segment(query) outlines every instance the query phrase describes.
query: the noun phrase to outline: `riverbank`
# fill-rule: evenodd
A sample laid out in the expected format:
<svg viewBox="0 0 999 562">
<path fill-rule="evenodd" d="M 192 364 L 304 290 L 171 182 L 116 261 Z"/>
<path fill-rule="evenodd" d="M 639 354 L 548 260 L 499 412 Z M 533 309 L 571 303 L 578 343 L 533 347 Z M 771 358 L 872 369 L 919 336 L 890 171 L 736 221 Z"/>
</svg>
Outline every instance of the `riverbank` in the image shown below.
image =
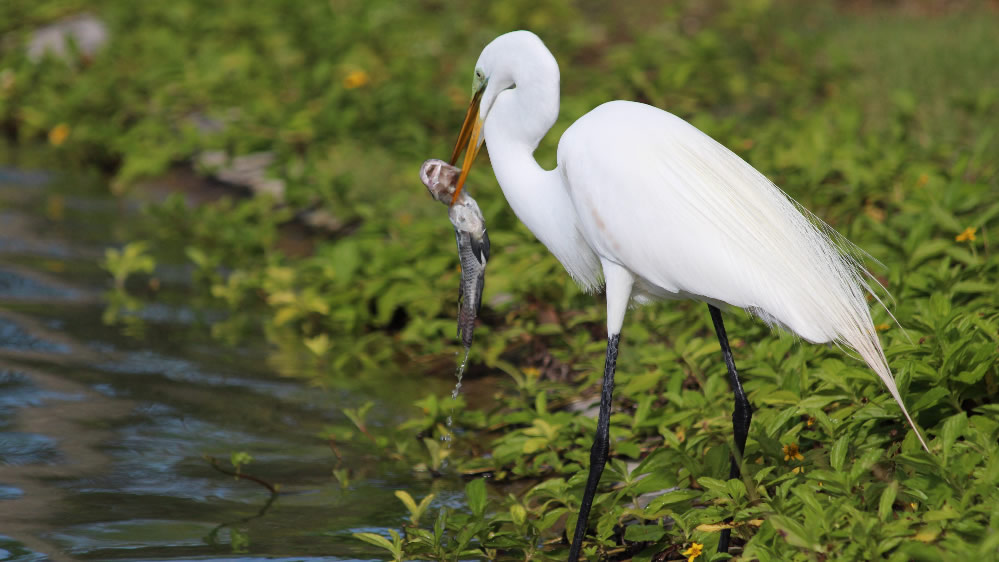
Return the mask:
<svg viewBox="0 0 999 562">
<path fill-rule="evenodd" d="M 628 14 L 568 3 L 495 5 L 484 19 L 473 7 L 390 3 L 200 3 L 184 1 L 137 10 L 112 1 L 93 11 L 108 27 L 105 50 L 66 61 L 29 59 L 25 46 L 34 28 L 71 16 L 80 5 L 38 3 L 0 29 L 0 123 L 19 142 L 45 142 L 58 158 L 110 172 L 116 194 L 177 165 L 210 174 L 212 163 L 256 164 L 263 195 L 192 205 L 190 195 L 175 195 L 150 208 L 130 240 L 121 240 L 103 262 L 120 287 L 109 297 L 108 321 L 122 324 L 155 306 L 172 275 L 182 272 L 187 307 L 215 311 L 210 335 L 226 343 L 265 341 L 274 357 L 328 389 L 350 388 L 373 376 L 447 379 L 453 370 L 456 268 L 451 227 L 415 179 L 422 159 L 449 154 L 465 106 L 474 58 L 488 39 L 511 28 L 530 27 L 545 39 L 562 67 L 562 114 L 536 156 L 550 168 L 558 136 L 570 123 L 598 103 L 614 98 L 639 99 L 677 113 L 733 149 L 816 214 L 885 265 L 871 270 L 892 296 L 891 313 L 873 309 L 882 340 L 912 414 L 930 438 L 934 456 L 922 454 L 875 377 L 838 350 L 796 343 L 737 313 L 726 319 L 756 415 L 747 453 L 749 481 L 726 482 L 731 400 L 709 322 L 700 305 L 677 303 L 633 310 L 626 325 L 612 428 L 614 443 L 608 477 L 618 484 L 598 495 L 591 548 L 605 557 L 646 559 L 716 542 L 719 522 L 735 516 L 740 554 L 767 560 L 834 554 L 848 558 L 981 556 L 995 549 L 989 525 L 995 494 L 996 333 L 999 328 L 996 251 L 999 87 L 990 78 L 999 61 L 994 42 L 997 17 L 991 5 L 905 2 L 888 9 L 843 2 L 802 8 L 782 3 L 639 4 Z M 405 423 L 372 431 L 364 402 L 345 410 L 346 421 L 324 429 L 324 437 L 373 449 L 412 474 L 489 475 L 496 483 L 539 483 L 520 496 L 482 495 L 476 483 L 464 501 L 436 498 L 412 518 L 425 529 L 437 512 L 451 510 L 436 537 L 407 526 L 398 547 L 411 556 L 564 557 L 563 522 L 576 507 L 594 421 L 587 414 L 601 370 L 603 315 L 600 299 L 582 293 L 509 211 L 484 161 L 468 180 L 489 224 L 493 250 L 470 375 L 503 378 L 490 398 L 451 402 L 447 392 L 415 395 Z M 311 237 L 305 252 L 288 252 L 281 230 L 305 210 L 321 209 L 340 226 Z M 639 496 L 676 487 L 680 490 L 637 510 Z"/>
</svg>

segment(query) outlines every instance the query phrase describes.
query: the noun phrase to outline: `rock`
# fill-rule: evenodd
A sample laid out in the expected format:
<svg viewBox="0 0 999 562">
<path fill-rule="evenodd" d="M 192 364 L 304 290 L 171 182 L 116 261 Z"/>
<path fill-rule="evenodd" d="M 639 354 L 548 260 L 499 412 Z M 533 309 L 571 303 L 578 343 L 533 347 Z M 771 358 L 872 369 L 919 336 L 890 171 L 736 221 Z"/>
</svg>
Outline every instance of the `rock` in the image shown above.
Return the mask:
<svg viewBox="0 0 999 562">
<path fill-rule="evenodd" d="M 195 159 L 196 168 L 221 182 L 246 189 L 255 196 L 268 194 L 278 206 L 284 203 L 285 185 L 283 180 L 267 176 L 267 169 L 274 161 L 274 154 L 267 151 L 232 157 L 224 151 L 206 151 L 197 155 Z M 303 209 L 296 212 L 296 219 L 306 226 L 320 231 L 337 232 L 345 226 L 341 220 L 321 209 Z"/>
<path fill-rule="evenodd" d="M 247 188 L 255 195 L 265 194 L 270 196 L 277 202 L 284 202 L 285 185 L 282 180 L 268 177 L 265 173 L 274 160 L 273 152 L 264 151 L 230 158 L 224 151 L 206 151 L 198 155 L 196 162 L 198 167 L 206 170 L 215 178 L 222 182 Z"/>
<path fill-rule="evenodd" d="M 70 43 L 75 43 L 77 51 L 85 57 L 92 58 L 109 41 L 109 34 L 106 24 L 99 18 L 91 14 L 79 14 L 59 21 L 36 30 L 30 39 L 27 48 L 28 58 L 34 62 L 39 62 L 47 53 L 63 60 L 68 60 L 71 54 Z"/>
</svg>

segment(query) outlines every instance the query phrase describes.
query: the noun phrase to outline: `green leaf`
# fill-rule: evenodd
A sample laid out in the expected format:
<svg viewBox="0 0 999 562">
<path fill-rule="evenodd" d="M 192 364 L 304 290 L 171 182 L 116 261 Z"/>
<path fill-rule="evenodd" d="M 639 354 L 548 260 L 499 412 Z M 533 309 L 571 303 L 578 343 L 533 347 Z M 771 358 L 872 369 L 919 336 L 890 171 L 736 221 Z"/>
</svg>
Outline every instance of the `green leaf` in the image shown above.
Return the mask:
<svg viewBox="0 0 999 562">
<path fill-rule="evenodd" d="M 417 505 L 415 501 L 408 492 L 401 490 L 396 490 L 394 494 L 406 507 L 410 513 L 410 520 L 414 525 L 418 525 L 420 520 L 436 494 L 429 494 Z"/>
<path fill-rule="evenodd" d="M 928 207 L 929 214 L 936 220 L 937 224 L 944 228 L 953 232 L 960 232 L 964 229 L 960 222 L 951 214 L 946 212 L 941 206 L 936 205 L 932 205 Z"/>
<path fill-rule="evenodd" d="M 527 439 L 523 444 L 522 449 L 523 454 L 531 454 L 546 448 L 550 442 L 548 438 L 544 437 L 535 437 Z"/>
<path fill-rule="evenodd" d="M 723 495 L 728 493 L 727 483 L 721 480 L 709 477 L 702 477 L 697 479 L 698 484 L 707 489 Z"/>
<path fill-rule="evenodd" d="M 392 552 L 395 552 L 395 546 L 386 538 L 380 535 L 373 533 L 353 533 L 353 536 L 358 539 L 365 542 Z"/>
<path fill-rule="evenodd" d="M 791 518 L 780 515 L 775 515 L 769 518 L 769 522 L 777 529 L 779 534 L 790 544 L 799 547 L 817 551 L 821 550 L 815 543 L 811 533 L 807 532 L 805 527 Z"/>
<path fill-rule="evenodd" d="M 823 513 L 823 509 L 815 492 L 804 486 L 795 486 L 793 489 L 793 494 L 797 497 L 816 514 L 820 514 Z"/>
<path fill-rule="evenodd" d="M 546 512 L 537 523 L 537 527 L 539 531 L 544 531 L 550 528 L 570 511 L 566 508 L 555 508 Z"/>
<path fill-rule="evenodd" d="M 250 454 L 246 452 L 241 451 L 231 453 L 230 460 L 231 464 L 236 468 L 238 472 L 242 466 L 248 464 L 252 462 L 253 458 Z"/>
<path fill-rule="evenodd" d="M 946 388 L 937 386 L 930 389 L 920 395 L 909 410 L 914 413 L 935 405 L 942 401 L 948 396 L 949 392 Z"/>
<path fill-rule="evenodd" d="M 876 448 L 866 450 L 857 461 L 854 462 L 848 473 L 849 482 L 856 482 L 864 472 L 868 471 L 874 464 L 884 456 L 885 451 L 881 449 Z"/>
<path fill-rule="evenodd" d="M 746 496 L 747 491 L 744 482 L 739 479 L 731 479 L 726 482 L 726 488 L 729 495 L 736 499 L 740 499 Z"/>
<path fill-rule="evenodd" d="M 701 496 L 702 492 L 697 490 L 689 489 L 684 489 L 668 492 L 652 500 L 645 510 L 648 512 L 654 513 L 659 511 L 664 506 L 676 504 L 692 500 Z"/>
<path fill-rule="evenodd" d="M 305 346 L 313 353 L 317 356 L 323 356 L 330 350 L 330 343 L 329 334 L 323 333 L 315 337 L 304 339 Z"/>
<path fill-rule="evenodd" d="M 786 408 L 777 414 L 766 427 L 766 435 L 773 438 L 779 430 L 792 418 L 797 414 L 798 409 L 796 405 L 795 407 Z"/>
<path fill-rule="evenodd" d="M 638 443 L 631 441 L 619 441 L 613 444 L 615 453 L 619 455 L 623 455 L 633 459 L 639 458 L 641 454 L 641 449 Z"/>
<path fill-rule="evenodd" d="M 651 395 L 641 396 L 636 406 L 632 424 L 635 428 L 640 427 L 649 418 L 651 411 L 653 402 L 656 400 L 656 397 Z"/>
<path fill-rule="evenodd" d="M 843 435 L 834 443 L 830 451 L 830 465 L 835 471 L 839 472 L 843 469 L 847 452 L 849 445 L 849 435 Z"/>
<path fill-rule="evenodd" d="M 929 522 L 941 521 L 959 518 L 960 514 L 950 505 L 944 505 L 942 509 L 931 510 L 925 513 L 923 517 L 924 521 Z"/>
<path fill-rule="evenodd" d="M 951 289 L 953 293 L 969 293 L 992 294 L 996 289 L 996 285 L 992 283 L 977 281 L 961 281 L 954 284 Z"/>
<path fill-rule="evenodd" d="M 819 395 L 807 397 L 799 402 L 798 406 L 803 409 L 814 408 L 823 408 L 833 402 L 850 398 L 847 395 L 839 394 L 841 395 Z"/>
<path fill-rule="evenodd" d="M 624 538 L 629 541 L 636 542 L 655 542 L 662 538 L 665 534 L 665 529 L 657 525 L 630 525 L 625 528 Z"/>
<path fill-rule="evenodd" d="M 435 544 L 440 545 L 447 525 L 448 511 L 446 508 L 441 508 L 434 525 L 434 534 Z"/>
<path fill-rule="evenodd" d="M 935 239 L 925 242 L 916 248 L 909 257 L 907 265 L 910 269 L 913 269 L 925 260 L 931 257 L 942 255 L 948 249 L 952 247 L 954 241 L 943 239 Z"/>
<path fill-rule="evenodd" d="M 629 487 L 630 493 L 638 495 L 667 489 L 675 485 L 676 481 L 675 475 L 666 473 L 665 471 L 658 471 L 649 474 Z"/>
<path fill-rule="evenodd" d="M 487 496 L 487 491 L 485 479 L 481 478 L 477 478 L 470 481 L 465 487 L 465 492 L 468 504 L 473 514 L 477 517 L 482 517 L 485 511 Z"/>
<path fill-rule="evenodd" d="M 951 450 L 958 437 L 966 431 L 968 424 L 967 412 L 962 412 L 950 417 L 944 421 L 941 433 L 941 439 L 943 443 L 943 455 L 945 462 L 949 456 Z"/>
<path fill-rule="evenodd" d="M 527 512 L 524 506 L 518 503 L 515 503 L 509 507 L 509 512 L 512 520 L 515 525 L 521 526 L 526 522 Z"/>
<path fill-rule="evenodd" d="M 547 397 L 547 393 L 543 391 L 542 392 L 538 392 L 535 398 L 535 411 L 540 415 L 544 415 L 548 412 Z"/>
<path fill-rule="evenodd" d="M 894 481 L 884 489 L 880 498 L 878 511 L 879 517 L 882 521 L 887 521 L 893 510 L 893 506 L 898 490 L 898 485 L 897 481 Z"/>
<path fill-rule="evenodd" d="M 407 508 L 411 515 L 417 512 L 417 504 L 409 493 L 403 490 L 396 490 L 394 494 L 405 506 Z"/>
<path fill-rule="evenodd" d="M 662 373 L 654 369 L 631 377 L 624 386 L 622 392 L 627 395 L 640 394 L 648 391 L 654 388 L 662 377 Z"/>
</svg>

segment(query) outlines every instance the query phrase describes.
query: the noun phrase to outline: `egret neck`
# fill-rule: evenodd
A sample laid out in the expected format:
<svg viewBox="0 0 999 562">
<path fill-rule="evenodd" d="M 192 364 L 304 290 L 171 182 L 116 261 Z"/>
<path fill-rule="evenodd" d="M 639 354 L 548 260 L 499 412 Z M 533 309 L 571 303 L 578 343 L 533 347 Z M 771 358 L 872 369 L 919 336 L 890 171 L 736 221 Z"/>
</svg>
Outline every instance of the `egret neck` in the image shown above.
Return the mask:
<svg viewBox="0 0 999 562">
<path fill-rule="evenodd" d="M 483 129 L 485 140 L 493 170 L 506 199 L 517 216 L 563 265 L 573 278 L 587 290 L 596 290 L 600 284 L 599 260 L 583 239 L 577 224 L 576 214 L 564 210 L 574 208 L 560 170 L 545 170 L 536 161 L 534 153 L 539 143 L 555 122 L 559 109 L 559 89 L 557 68 L 553 59 L 545 71 L 532 71 L 530 64 L 518 68 L 513 77 L 514 85 L 500 92 L 488 112 Z"/>
</svg>

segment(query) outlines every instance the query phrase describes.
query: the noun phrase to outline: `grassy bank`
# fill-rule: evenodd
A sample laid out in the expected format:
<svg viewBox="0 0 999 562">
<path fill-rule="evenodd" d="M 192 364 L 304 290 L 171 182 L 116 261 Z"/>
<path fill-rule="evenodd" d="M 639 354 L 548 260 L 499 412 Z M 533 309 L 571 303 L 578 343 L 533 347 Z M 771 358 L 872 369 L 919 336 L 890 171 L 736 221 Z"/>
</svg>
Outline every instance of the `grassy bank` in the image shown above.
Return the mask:
<svg viewBox="0 0 999 562">
<path fill-rule="evenodd" d="M 722 521 L 730 516 L 745 559 L 990 559 L 999 547 L 999 367 L 996 231 L 999 226 L 999 84 L 996 80 L 998 15 L 987 6 L 969 3 L 942 13 L 916 2 L 878 9 L 848 3 L 802 7 L 769 2 L 639 3 L 627 12 L 591 3 L 513 1 L 474 6 L 436 2 L 173 2 L 7 2 L 0 13 L 0 125 L 18 143 L 48 143 L 58 159 L 106 169 L 120 192 L 212 149 L 234 156 L 269 150 L 275 157 L 267 173 L 287 186 L 283 206 L 261 197 L 193 207 L 178 196 L 151 208 L 146 240 L 111 255 L 106 266 L 120 279 L 109 321 L 159 296 L 144 288 L 159 264 L 191 267 L 191 303 L 228 312 L 211 330 L 231 341 L 263 329 L 283 363 L 331 385 L 361 384 L 368 369 L 419 377 L 451 372 L 457 272 L 450 226 L 415 177 L 421 160 L 448 155 L 469 95 L 472 65 L 482 46 L 502 31 L 527 26 L 544 39 L 562 66 L 562 113 L 536 155 L 549 168 L 560 132 L 590 108 L 615 97 L 646 101 L 686 118 L 743 156 L 811 210 L 884 264 L 870 266 L 891 294 L 896 325 L 884 310 L 874 310 L 885 349 L 911 413 L 928 436 L 933 454 L 923 452 L 873 373 L 838 350 L 797 343 L 736 312 L 726 318 L 755 415 L 747 450 L 744 480 L 726 481 L 731 399 L 704 305 L 681 303 L 635 309 L 626 321 L 612 428 L 612 456 L 594 511 L 587 551 L 593 558 L 689 559 L 700 543 L 708 560 Z M 354 440 L 415 470 L 492 476 L 470 481 L 462 508 L 405 500 L 413 519 L 397 541 L 363 537 L 400 558 L 564 559 L 563 531 L 578 506 L 595 421 L 567 405 L 593 396 L 603 361 L 603 304 L 574 287 L 558 264 L 509 211 L 487 165 L 479 165 L 468 181 L 486 216 L 494 248 L 471 373 L 503 376 L 488 406 L 473 408 L 444 396 L 422 396 L 402 427 L 368 430 L 363 404 L 327 432 L 337 440 Z M 33 28 L 85 9 L 106 21 L 112 40 L 95 56 L 31 61 L 23 49 Z M 288 256 L 281 229 L 300 209 L 317 207 L 334 216 L 340 229 L 319 236 L 309 256 Z M 640 495 L 677 487 L 644 507 Z M 453 447 L 443 449 L 439 438 L 452 432 Z"/>
</svg>

